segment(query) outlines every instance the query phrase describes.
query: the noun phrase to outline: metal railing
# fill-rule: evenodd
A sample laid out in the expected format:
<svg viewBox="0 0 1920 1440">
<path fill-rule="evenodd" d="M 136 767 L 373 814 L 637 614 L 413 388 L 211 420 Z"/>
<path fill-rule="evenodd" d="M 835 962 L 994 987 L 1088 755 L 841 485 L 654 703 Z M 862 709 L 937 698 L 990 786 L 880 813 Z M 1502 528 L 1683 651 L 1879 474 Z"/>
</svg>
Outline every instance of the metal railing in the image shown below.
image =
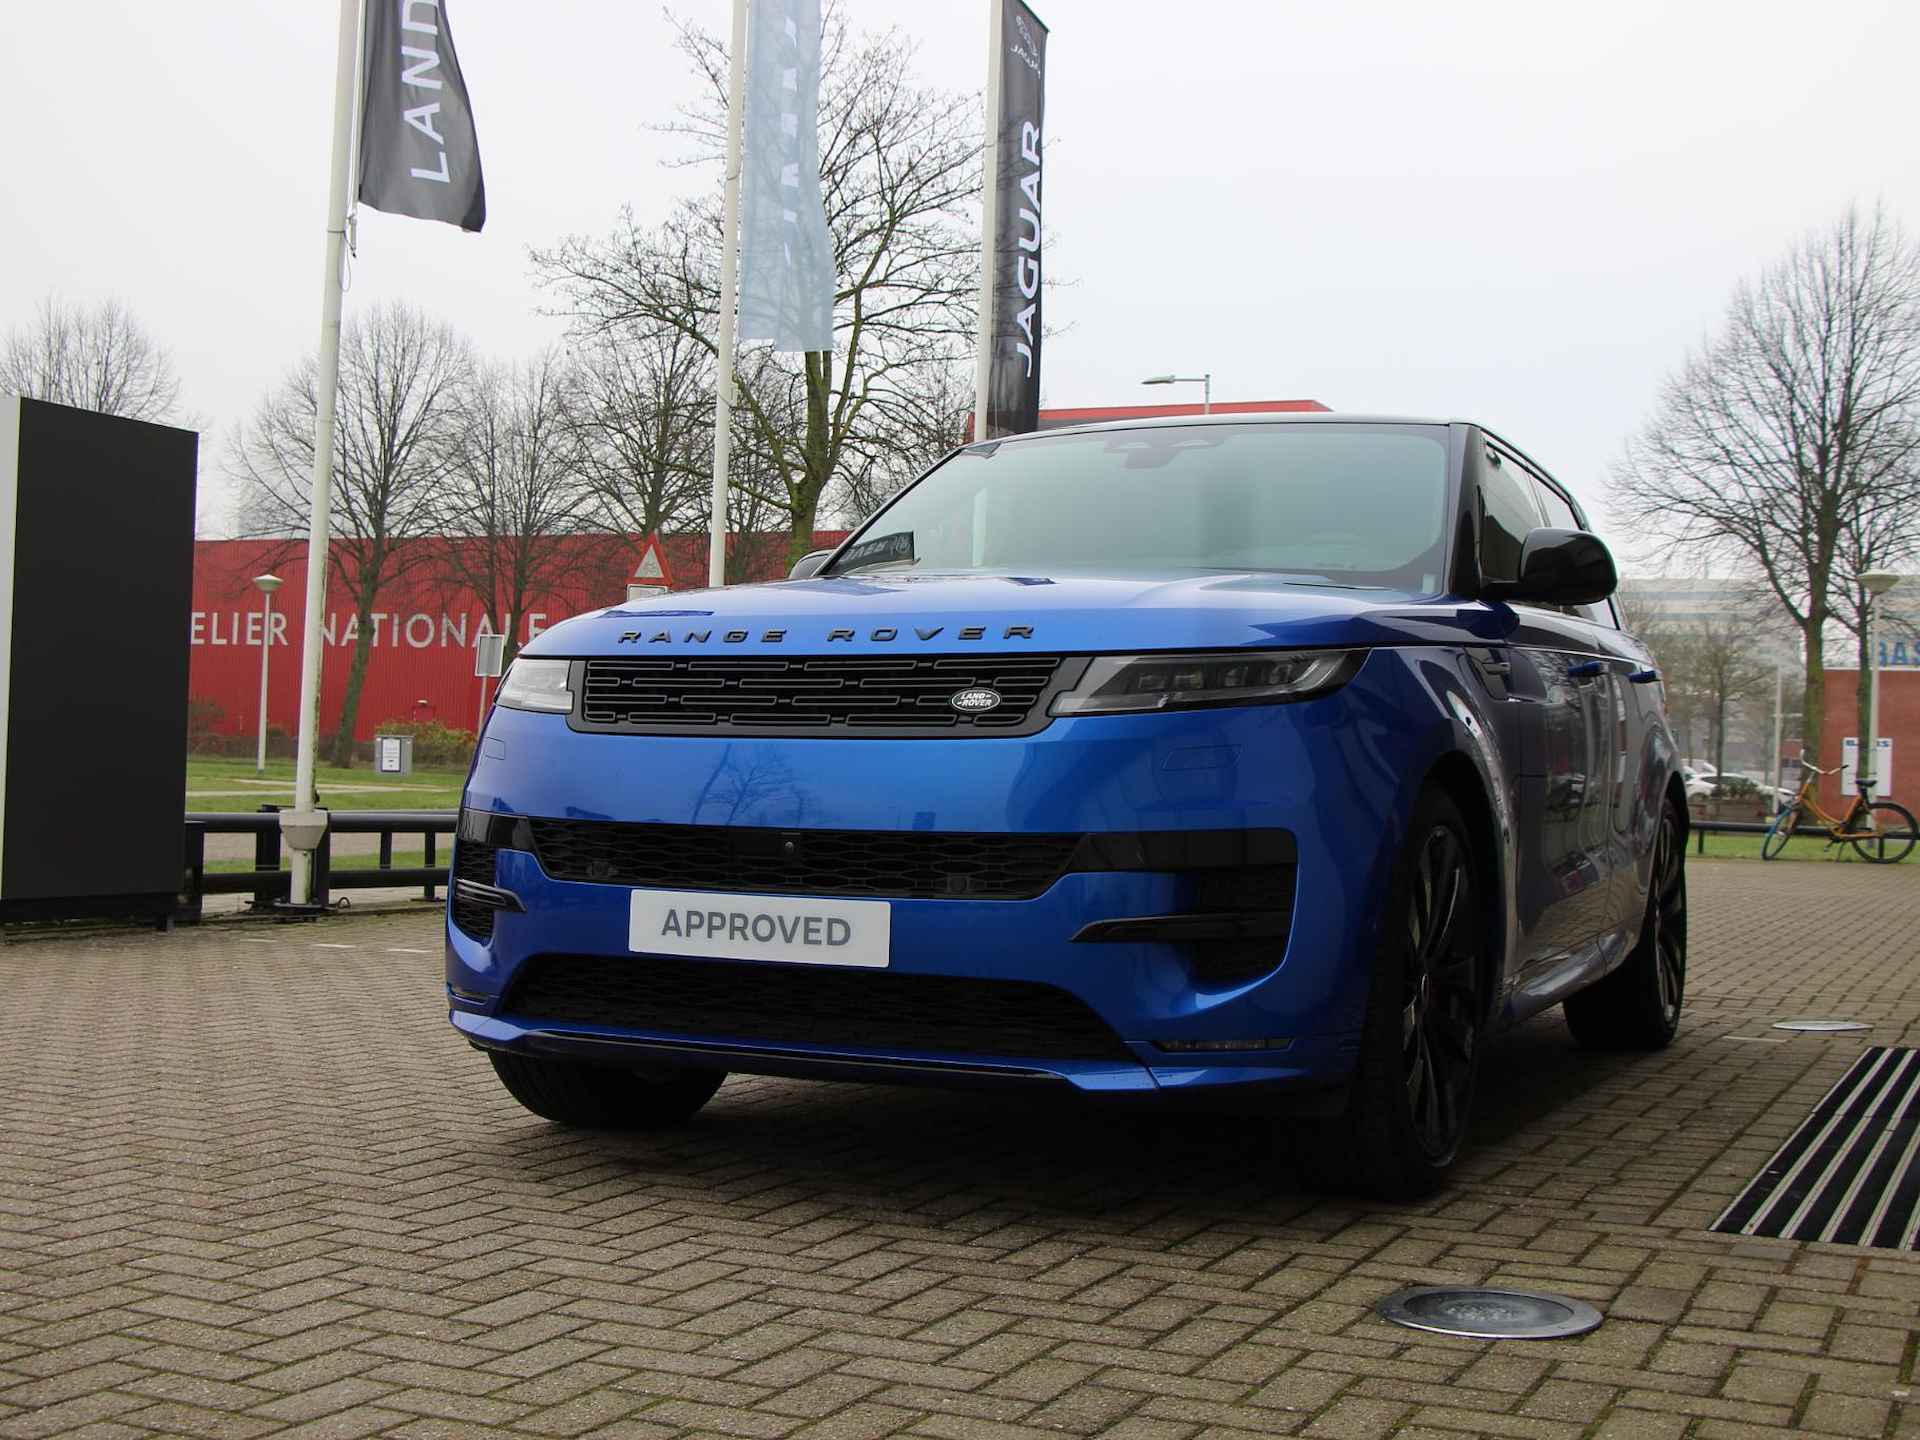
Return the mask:
<svg viewBox="0 0 1920 1440">
<path fill-rule="evenodd" d="M 438 860 L 438 836 L 452 834 L 457 826 L 457 811 L 336 811 L 330 815 L 329 830 L 315 853 L 312 899 L 317 907 L 331 904 L 333 891 L 421 886 L 423 899 L 433 900 L 448 881 L 448 862 Z M 267 911 L 290 896 L 291 871 L 282 869 L 282 839 L 277 807 L 264 807 L 258 812 L 189 813 L 185 818 L 185 854 L 179 920 L 195 924 L 201 919 L 204 896 L 219 894 L 250 894 L 254 908 Z M 255 839 L 252 870 L 209 871 L 206 859 L 208 835 L 249 835 Z M 333 835 L 378 835 L 377 865 L 333 866 L 331 852 Z M 423 837 L 423 865 L 394 866 L 394 836 Z"/>
</svg>

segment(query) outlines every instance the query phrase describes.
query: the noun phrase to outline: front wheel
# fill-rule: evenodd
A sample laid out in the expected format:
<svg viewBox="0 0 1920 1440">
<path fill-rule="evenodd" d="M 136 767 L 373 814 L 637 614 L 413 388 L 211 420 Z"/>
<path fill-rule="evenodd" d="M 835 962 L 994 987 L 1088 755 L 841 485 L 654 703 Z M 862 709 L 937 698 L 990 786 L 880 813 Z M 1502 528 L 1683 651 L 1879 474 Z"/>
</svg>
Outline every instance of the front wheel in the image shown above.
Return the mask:
<svg viewBox="0 0 1920 1440">
<path fill-rule="evenodd" d="M 1902 861 L 1920 839 L 1920 830 L 1912 813 L 1897 803 L 1883 800 L 1873 802 L 1866 807 L 1865 824 L 1849 827 L 1855 830 L 1870 830 L 1875 833 L 1870 837 L 1853 838 L 1852 844 L 1858 854 L 1870 863 L 1890 864 Z"/>
<path fill-rule="evenodd" d="M 1477 1070 L 1485 1004 L 1490 934 L 1468 827 L 1457 805 L 1443 792 L 1431 789 L 1417 803 L 1384 912 L 1353 1085 L 1344 1115 L 1305 1123 L 1295 1132 L 1296 1154 L 1309 1182 L 1329 1188 L 1354 1189 L 1384 1199 L 1412 1199 L 1429 1193 L 1443 1182 L 1467 1132 Z"/>
<path fill-rule="evenodd" d="M 501 1083 L 523 1107 L 542 1118 L 575 1128 L 626 1130 L 659 1128 L 684 1122 L 703 1107 L 725 1080 L 725 1072 L 667 1067 L 639 1071 L 491 1051 L 488 1056 Z"/>
<path fill-rule="evenodd" d="M 1798 805 L 1790 805 L 1778 813 L 1763 839 L 1761 853 L 1763 860 L 1775 859 L 1781 852 L 1794 830 L 1798 815 Z"/>
</svg>

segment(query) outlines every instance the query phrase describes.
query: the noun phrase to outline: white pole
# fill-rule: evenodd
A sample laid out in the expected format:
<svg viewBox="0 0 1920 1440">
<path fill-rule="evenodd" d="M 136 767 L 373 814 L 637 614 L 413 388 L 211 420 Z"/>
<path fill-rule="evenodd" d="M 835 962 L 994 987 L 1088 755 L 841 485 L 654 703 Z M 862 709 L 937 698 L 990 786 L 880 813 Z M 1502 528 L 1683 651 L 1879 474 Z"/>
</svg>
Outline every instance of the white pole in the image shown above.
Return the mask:
<svg viewBox="0 0 1920 1440">
<path fill-rule="evenodd" d="M 1866 735 L 1863 739 L 1856 770 L 1856 790 L 1868 796 L 1877 779 L 1877 741 L 1879 717 L 1879 669 L 1873 635 L 1880 596 L 1870 590 L 1863 618 L 1863 636 L 1866 652 L 1868 695 Z"/>
<path fill-rule="evenodd" d="M 973 441 L 988 440 L 987 423 L 993 340 L 992 328 L 995 273 L 995 241 L 998 222 L 998 188 L 999 136 L 1002 75 L 1004 0 L 988 0 L 989 11 L 985 135 L 986 141 L 983 155 L 981 271 L 978 307 Z"/>
<path fill-rule="evenodd" d="M 731 442 L 731 413 L 734 397 L 734 359 L 736 322 L 738 217 L 743 144 L 745 64 L 748 0 L 733 0 L 726 161 L 723 206 L 723 241 L 719 306 L 718 375 L 711 504 L 709 586 L 719 587 L 725 584 L 725 544 L 728 526 L 728 478 Z"/>
<path fill-rule="evenodd" d="M 1781 749 L 1783 740 L 1784 668 L 1782 663 L 1776 661 L 1776 684 L 1772 731 L 1772 753 L 1769 767 L 1770 781 L 1777 800 L 1782 777 Z"/>
<path fill-rule="evenodd" d="M 1209 371 L 1203 377 L 1203 415 L 1211 416 L 1211 376 Z"/>
<path fill-rule="evenodd" d="M 257 773 L 264 772 L 266 758 L 266 747 L 268 720 L 268 699 L 269 659 L 272 629 L 272 590 L 266 590 L 263 595 L 263 635 L 261 649 L 261 665 L 258 748 L 256 769 Z"/>
<path fill-rule="evenodd" d="M 353 100 L 360 16 L 359 0 L 341 0 L 338 26 L 330 182 L 326 230 L 309 543 L 308 548 L 296 775 L 293 811 L 305 828 L 317 820 L 324 832 L 325 814 L 315 808 L 315 772 L 321 657 L 321 621 L 327 593 L 330 491 L 343 295 L 341 281 L 350 177 Z M 311 894 L 313 848 L 294 848 L 289 896 L 294 904 L 306 904 Z"/>
</svg>

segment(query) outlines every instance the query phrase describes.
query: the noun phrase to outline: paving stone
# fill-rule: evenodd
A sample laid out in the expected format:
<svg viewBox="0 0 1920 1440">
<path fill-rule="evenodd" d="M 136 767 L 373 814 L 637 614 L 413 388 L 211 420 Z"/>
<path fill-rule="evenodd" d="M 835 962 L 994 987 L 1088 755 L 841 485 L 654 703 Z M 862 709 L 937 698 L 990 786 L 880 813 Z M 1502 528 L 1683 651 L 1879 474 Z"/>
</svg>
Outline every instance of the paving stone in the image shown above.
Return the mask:
<svg viewBox="0 0 1920 1440">
<path fill-rule="evenodd" d="M 1906 1366 L 1919 1337 L 1920 1257 L 1708 1234 L 1707 1225 L 1857 1055 L 1860 1042 L 1811 1038 L 1763 1048 L 1720 1040 L 1773 1014 L 1843 1008 L 1920 1044 L 1920 896 L 1906 867 L 1694 865 L 1689 1017 L 1675 1046 L 1657 1055 L 1589 1055 L 1549 1015 L 1487 1046 L 1479 1142 L 1446 1192 L 1416 1206 L 1380 1206 L 1258 1184 L 1243 1121 L 1184 1115 L 1177 1123 L 999 1097 L 735 1078 L 686 1130 L 634 1136 L 570 1135 L 523 1114 L 444 1026 L 435 958 L 434 915 L 329 919 L 327 964 L 314 966 L 311 931 L 214 926 L 162 936 L 107 933 L 0 945 L 0 988 L 19 1024 L 0 1064 L 0 1436 L 472 1436 L 688 1440 L 711 1435 L 922 1440 L 1234 1440 L 1280 1434 L 1694 1440 L 1751 1435 L 1920 1435 Z M 1507 1281 L 1590 1297 L 1608 1320 L 1572 1341 L 1498 1344 L 1408 1332 L 1378 1320 L 1372 1304 L 1400 1284 Z"/>
</svg>

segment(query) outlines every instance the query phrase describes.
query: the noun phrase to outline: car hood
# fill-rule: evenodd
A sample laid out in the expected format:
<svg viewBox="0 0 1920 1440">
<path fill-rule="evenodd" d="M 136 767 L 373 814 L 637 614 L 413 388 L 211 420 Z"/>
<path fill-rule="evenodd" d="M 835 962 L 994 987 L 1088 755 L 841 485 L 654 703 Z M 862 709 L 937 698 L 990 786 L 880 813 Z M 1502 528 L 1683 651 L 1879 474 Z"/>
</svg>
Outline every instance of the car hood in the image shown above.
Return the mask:
<svg viewBox="0 0 1920 1440">
<path fill-rule="evenodd" d="M 1289 581 L 1271 574 L 1182 572 L 1115 575 L 898 574 L 837 577 L 681 592 L 608 608 L 570 620 L 543 633 L 521 652 L 530 656 L 576 657 L 672 653 L 949 653 L 969 651 L 1080 653 L 1272 645 L 1292 647 L 1493 641 L 1512 629 L 1512 613 L 1505 606 Z"/>
</svg>

